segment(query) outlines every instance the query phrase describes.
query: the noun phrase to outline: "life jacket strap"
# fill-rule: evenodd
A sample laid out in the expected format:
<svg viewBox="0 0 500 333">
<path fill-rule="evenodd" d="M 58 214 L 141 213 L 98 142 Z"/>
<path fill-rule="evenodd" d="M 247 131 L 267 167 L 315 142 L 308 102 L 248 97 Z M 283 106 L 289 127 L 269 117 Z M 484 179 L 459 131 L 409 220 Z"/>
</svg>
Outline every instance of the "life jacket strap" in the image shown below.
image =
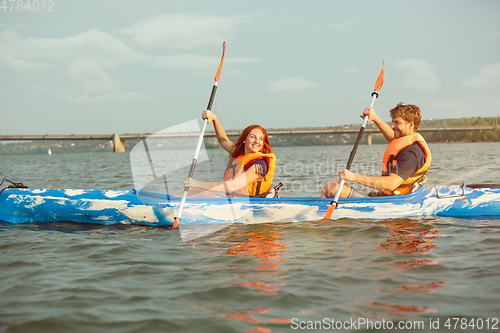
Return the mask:
<svg viewBox="0 0 500 333">
<path fill-rule="evenodd" d="M 260 194 L 260 190 L 262 182 L 260 181 L 258 181 L 257 184 L 256 189 L 255 196 L 258 196 Z"/>
<path fill-rule="evenodd" d="M 398 188 L 404 188 L 413 186 L 413 184 L 419 182 L 423 177 L 426 173 L 426 171 L 421 172 L 412 174 L 409 178 L 411 177 L 415 177 L 420 176 L 419 178 L 414 181 L 410 183 L 400 185 Z"/>
<path fill-rule="evenodd" d="M 386 172 L 387 176 L 390 176 L 392 172 L 393 167 L 393 163 L 392 162 L 397 159 L 396 158 L 394 154 L 391 154 L 390 157 L 387 162 L 387 169 L 388 171 Z"/>
<path fill-rule="evenodd" d="M 228 166 L 228 170 L 231 169 L 232 169 L 232 178 L 234 181 L 236 173 L 237 166 L 238 168 L 237 164 L 230 164 L 232 165 Z"/>
</svg>

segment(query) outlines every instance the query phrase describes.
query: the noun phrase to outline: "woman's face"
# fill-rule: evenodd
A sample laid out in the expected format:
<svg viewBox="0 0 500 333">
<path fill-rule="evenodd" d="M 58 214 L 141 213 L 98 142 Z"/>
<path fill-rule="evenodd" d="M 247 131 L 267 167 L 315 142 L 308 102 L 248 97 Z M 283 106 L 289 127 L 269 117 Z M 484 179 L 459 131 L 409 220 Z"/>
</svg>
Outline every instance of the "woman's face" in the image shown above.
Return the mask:
<svg viewBox="0 0 500 333">
<path fill-rule="evenodd" d="M 245 150 L 245 154 L 259 152 L 263 149 L 264 143 L 264 135 L 261 129 L 257 128 L 254 128 L 254 129 L 250 131 L 245 140 L 243 141 Z"/>
</svg>

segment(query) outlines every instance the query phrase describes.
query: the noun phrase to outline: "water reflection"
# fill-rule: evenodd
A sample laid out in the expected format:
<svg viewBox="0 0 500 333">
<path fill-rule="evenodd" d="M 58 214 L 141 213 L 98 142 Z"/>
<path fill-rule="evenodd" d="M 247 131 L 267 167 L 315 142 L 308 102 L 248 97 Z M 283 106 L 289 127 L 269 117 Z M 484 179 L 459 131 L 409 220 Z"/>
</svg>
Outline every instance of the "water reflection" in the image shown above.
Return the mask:
<svg viewBox="0 0 500 333">
<path fill-rule="evenodd" d="M 227 251 L 227 255 L 259 259 L 257 264 L 251 265 L 240 269 L 251 269 L 256 273 L 239 275 L 236 278 L 243 281 L 232 285 L 239 286 L 245 286 L 259 291 L 259 294 L 263 294 L 276 295 L 280 288 L 285 285 L 284 279 L 291 277 L 286 274 L 287 270 L 280 270 L 279 265 L 285 262 L 281 255 L 289 245 L 284 243 L 282 236 L 285 232 L 282 225 L 270 224 L 266 224 L 256 228 L 240 232 L 237 231 L 230 234 L 228 240 L 230 246 Z"/>
<path fill-rule="evenodd" d="M 438 281 L 436 282 L 432 282 L 425 284 L 421 285 L 409 286 L 410 285 L 398 286 L 395 287 L 391 290 L 385 290 L 377 289 L 374 291 L 384 292 L 390 294 L 398 294 L 404 292 L 409 292 L 428 293 L 432 293 L 438 289 L 441 289 L 448 282 L 444 281 Z"/>
<path fill-rule="evenodd" d="M 432 224 L 435 219 L 420 220 L 408 219 L 394 219 L 383 224 L 390 232 L 390 236 L 387 240 L 380 244 L 377 248 L 386 252 L 391 256 L 425 255 L 438 246 L 435 241 L 440 235 L 439 229 Z M 361 311 L 368 313 L 375 316 L 405 317 L 411 314 L 432 313 L 437 310 L 421 306 L 397 304 L 390 304 L 379 302 L 372 302 L 363 305 Z M 396 286 L 388 290 L 378 287 L 374 288 L 375 292 L 383 294 L 422 293 L 431 293 L 447 284 L 447 281 L 432 281 L 428 283 L 420 285 L 408 285 Z M 393 273 L 423 266 L 432 265 L 441 265 L 435 258 L 421 258 L 409 260 L 392 262 L 380 265 L 393 270 Z"/>
<path fill-rule="evenodd" d="M 248 226 L 234 225 L 214 235 L 209 239 L 210 243 L 217 243 L 218 250 L 215 256 L 224 255 L 235 258 L 229 262 L 239 262 L 243 259 L 249 262 L 245 264 L 231 264 L 226 267 L 218 267 L 217 269 L 229 269 L 242 271 L 242 274 L 228 274 L 231 287 L 244 287 L 256 291 L 258 295 L 274 296 L 278 294 L 286 284 L 286 279 L 291 278 L 287 269 L 281 269 L 280 265 L 287 262 L 282 256 L 290 245 L 285 243 L 283 236 L 286 232 L 286 227 L 282 224 L 273 223 Z M 241 305 L 244 310 L 236 311 L 229 310 L 223 314 L 223 318 L 247 323 L 255 325 L 282 324 L 289 324 L 292 318 L 278 318 L 272 316 L 273 308 L 267 307 L 257 308 L 248 306 L 245 310 L 247 304 L 243 301 Z M 257 333 L 271 333 L 272 329 L 255 326 L 246 332 Z M 214 255 L 214 248 L 209 246 L 206 255 L 210 257 Z"/>
<path fill-rule="evenodd" d="M 416 294 L 427 295 L 445 287 L 447 283 L 443 278 L 416 283 L 400 282 L 398 286 L 387 282 L 387 277 L 406 277 L 398 281 L 412 281 L 413 272 L 405 271 L 426 266 L 441 265 L 440 260 L 429 256 L 438 245 L 436 241 L 441 234 L 433 219 L 396 219 L 377 222 L 342 219 L 333 224 L 324 223 L 324 221 L 314 222 L 314 227 L 297 226 L 288 229 L 289 224 L 264 224 L 248 226 L 233 226 L 213 236 L 219 242 L 216 247 L 210 246 L 207 256 L 226 256 L 233 257 L 228 266 L 217 269 L 231 269 L 242 274 L 228 274 L 224 283 L 232 287 L 241 287 L 255 291 L 255 295 L 274 296 L 295 292 L 296 279 L 302 274 L 292 268 L 303 263 L 290 253 L 298 236 L 310 229 L 321 231 L 308 236 L 308 252 L 322 262 L 327 262 L 331 265 L 324 266 L 325 274 L 317 279 L 324 283 L 325 292 L 338 293 L 337 286 L 347 283 L 354 288 L 349 292 L 350 302 L 358 315 L 382 318 L 410 317 L 438 311 L 427 306 L 426 298 L 417 298 Z M 255 304 L 249 299 L 236 309 L 224 311 L 223 318 L 253 325 L 251 332 L 271 332 L 268 325 L 273 324 L 289 325 L 291 318 L 284 317 L 274 306 L 264 305 L 259 302 Z M 285 265 L 289 257 L 296 259 L 295 265 Z M 311 291 L 311 297 L 320 297 L 315 291 Z"/>
<path fill-rule="evenodd" d="M 396 219 L 383 224 L 385 227 L 390 230 L 391 236 L 377 248 L 390 251 L 395 255 L 425 254 L 438 245 L 432 241 L 438 237 L 440 233 L 438 228 L 432 225 L 432 220 L 424 220 L 426 221 L 407 219 Z"/>
<path fill-rule="evenodd" d="M 376 302 L 372 302 L 365 306 L 363 312 L 367 313 L 376 317 L 407 317 L 411 315 L 415 314 L 419 315 L 423 313 L 434 313 L 437 311 L 434 309 L 429 309 L 426 307 L 413 306 L 403 305 L 394 305 Z"/>
</svg>

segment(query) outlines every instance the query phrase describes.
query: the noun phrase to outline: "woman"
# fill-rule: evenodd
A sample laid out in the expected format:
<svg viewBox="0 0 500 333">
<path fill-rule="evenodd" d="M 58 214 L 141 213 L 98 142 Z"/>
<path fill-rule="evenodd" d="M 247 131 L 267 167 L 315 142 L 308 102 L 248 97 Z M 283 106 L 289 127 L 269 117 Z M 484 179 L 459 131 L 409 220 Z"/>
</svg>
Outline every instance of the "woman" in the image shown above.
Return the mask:
<svg viewBox="0 0 500 333">
<path fill-rule="evenodd" d="M 189 187 L 188 197 L 219 196 L 231 195 L 258 196 L 270 190 L 275 170 L 276 158 L 270 145 L 267 133 L 261 126 L 257 125 L 248 126 L 234 143 L 229 140 L 216 115 L 209 110 L 205 110 L 202 114 L 202 119 L 207 119 L 208 123 L 213 122 L 216 135 L 219 142 L 222 146 L 230 155 L 229 162 L 225 172 L 224 181 L 218 182 L 208 182 L 198 181 L 192 178 L 185 179 L 184 186 Z"/>
</svg>

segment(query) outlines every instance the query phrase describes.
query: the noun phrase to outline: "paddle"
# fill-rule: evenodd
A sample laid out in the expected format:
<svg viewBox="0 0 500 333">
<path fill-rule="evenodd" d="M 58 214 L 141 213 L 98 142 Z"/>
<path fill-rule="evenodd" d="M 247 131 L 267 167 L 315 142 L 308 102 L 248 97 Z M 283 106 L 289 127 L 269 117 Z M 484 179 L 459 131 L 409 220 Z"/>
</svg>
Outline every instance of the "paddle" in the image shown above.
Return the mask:
<svg viewBox="0 0 500 333">
<path fill-rule="evenodd" d="M 358 147 L 365 129 L 366 124 L 368 120 L 368 115 L 364 116 L 364 120 L 359 132 L 353 148 L 350 154 L 347 164 L 346 169 L 349 170 L 350 168 Z M 338 188 L 335 196 L 333 200 L 328 208 L 324 218 L 326 219 L 330 219 L 334 210 L 338 205 L 338 201 L 340 194 L 345 182 L 345 179 L 342 179 Z M 382 69 L 376 81 L 374 91 L 371 95 L 372 99 L 369 107 L 373 107 L 375 101 L 378 96 L 378 92 L 382 87 L 384 79 L 384 61 L 383 64 Z"/>
<path fill-rule="evenodd" d="M 226 47 L 226 43 L 224 40 L 223 45 L 223 51 L 220 63 L 215 78 L 212 90 L 208 104 L 207 110 L 211 110 L 217 88 L 219 79 L 223 64 L 225 56 Z M 193 176 L 199 153 L 205 132 L 208 121 L 206 118 L 201 132 L 200 133 L 191 167 L 188 176 L 189 179 Z M 181 221 L 182 213 L 187 196 L 188 191 L 190 187 L 185 187 L 184 190 L 177 216 L 174 219 L 173 228 L 177 228 L 180 221 Z"/>
</svg>

